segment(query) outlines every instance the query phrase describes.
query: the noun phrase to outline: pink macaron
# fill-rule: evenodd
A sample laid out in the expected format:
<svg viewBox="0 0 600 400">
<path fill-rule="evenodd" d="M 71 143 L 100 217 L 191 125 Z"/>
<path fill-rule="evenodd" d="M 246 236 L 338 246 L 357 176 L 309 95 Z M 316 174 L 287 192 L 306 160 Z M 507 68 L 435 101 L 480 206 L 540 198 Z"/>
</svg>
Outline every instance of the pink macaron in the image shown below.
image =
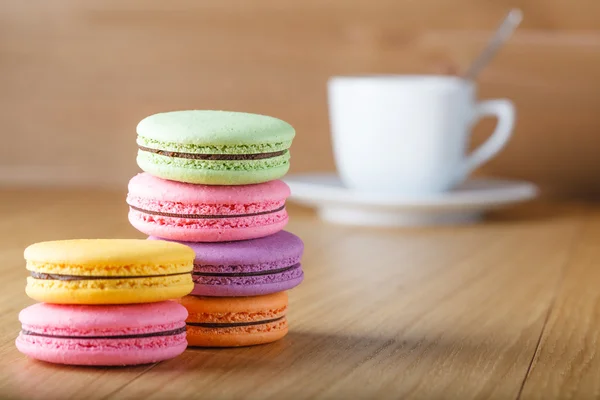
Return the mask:
<svg viewBox="0 0 600 400">
<path fill-rule="evenodd" d="M 156 362 L 172 358 L 182 353 L 187 346 L 185 321 L 188 315 L 187 310 L 178 303 L 170 301 L 156 303 L 123 305 L 62 305 L 41 303 L 30 306 L 21 311 L 19 318 L 22 324 L 22 330 L 16 340 L 16 347 L 23 353 L 35 359 L 60 364 L 106 366 L 143 364 Z"/>
<path fill-rule="evenodd" d="M 161 179 L 146 173 L 140 173 L 130 180 L 127 201 L 130 207 L 129 220 L 136 229 L 148 235 L 171 240 L 194 242 L 210 242 L 233 241 L 259 238 L 273 234 L 283 229 L 289 219 L 285 207 L 285 200 L 290 194 L 290 189 L 284 182 L 277 180 L 259 184 L 234 186 L 220 186 L 198 185 Z"/>
</svg>

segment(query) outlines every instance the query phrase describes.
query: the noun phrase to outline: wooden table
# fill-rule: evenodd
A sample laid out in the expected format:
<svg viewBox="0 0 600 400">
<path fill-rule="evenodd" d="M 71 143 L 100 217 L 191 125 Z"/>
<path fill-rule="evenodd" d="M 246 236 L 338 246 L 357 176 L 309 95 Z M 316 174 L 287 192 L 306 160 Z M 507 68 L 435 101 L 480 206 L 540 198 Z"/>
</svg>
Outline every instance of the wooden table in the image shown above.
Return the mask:
<svg viewBox="0 0 600 400">
<path fill-rule="evenodd" d="M 305 282 L 290 293 L 290 332 L 285 339 L 269 345 L 235 349 L 190 349 L 175 360 L 132 368 L 82 368 L 53 365 L 27 359 L 16 350 L 13 342 L 19 331 L 18 311 L 33 302 L 24 293 L 26 273 L 21 253 L 28 244 L 44 240 L 86 237 L 143 237 L 127 223 L 124 193 L 81 191 L 0 190 L 1 274 L 4 283 L 0 292 L 0 398 L 104 398 L 149 399 L 202 397 L 209 399 L 227 398 L 284 399 L 307 398 L 484 398 L 513 399 L 589 398 L 600 396 L 600 358 L 596 355 L 600 333 L 600 206 L 578 204 L 532 204 L 494 215 L 485 224 L 466 227 L 397 230 L 365 229 L 322 224 L 310 211 L 292 208 L 289 230 L 304 238 L 306 250 L 303 262 L 306 274 Z"/>
</svg>

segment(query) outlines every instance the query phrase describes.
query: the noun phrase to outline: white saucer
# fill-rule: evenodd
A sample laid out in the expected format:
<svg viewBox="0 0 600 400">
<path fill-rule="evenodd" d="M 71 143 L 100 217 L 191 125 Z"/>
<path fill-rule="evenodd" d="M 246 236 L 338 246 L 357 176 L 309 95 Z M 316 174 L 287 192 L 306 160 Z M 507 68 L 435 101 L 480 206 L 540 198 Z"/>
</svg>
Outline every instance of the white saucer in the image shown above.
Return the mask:
<svg viewBox="0 0 600 400">
<path fill-rule="evenodd" d="M 291 200 L 304 205 L 315 207 L 320 217 L 328 222 L 365 226 L 412 226 L 445 225 L 471 223 L 480 220 L 486 211 L 533 199 L 539 191 L 534 184 L 522 181 L 491 179 L 472 179 L 452 191 L 434 195 L 408 196 L 350 190 L 344 187 L 336 174 L 321 174 L 291 175 L 284 179 L 291 189 L 292 193 Z"/>
</svg>

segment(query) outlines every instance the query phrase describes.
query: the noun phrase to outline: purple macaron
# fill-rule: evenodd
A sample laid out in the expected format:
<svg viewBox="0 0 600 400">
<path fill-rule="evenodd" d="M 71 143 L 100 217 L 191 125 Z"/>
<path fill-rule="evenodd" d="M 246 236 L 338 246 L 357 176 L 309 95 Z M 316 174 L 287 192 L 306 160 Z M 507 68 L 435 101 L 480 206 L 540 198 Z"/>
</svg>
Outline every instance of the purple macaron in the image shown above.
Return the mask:
<svg viewBox="0 0 600 400">
<path fill-rule="evenodd" d="M 195 251 L 196 257 L 194 262 L 193 277 L 195 285 L 192 295 L 226 297 L 255 296 L 279 292 L 291 289 L 300 284 L 303 279 L 303 273 L 300 262 L 304 247 L 302 240 L 298 237 L 286 231 L 281 231 L 272 235 L 252 240 L 210 243 L 178 242 L 188 246 Z M 150 237 L 151 240 L 160 240 L 160 238 Z"/>
</svg>

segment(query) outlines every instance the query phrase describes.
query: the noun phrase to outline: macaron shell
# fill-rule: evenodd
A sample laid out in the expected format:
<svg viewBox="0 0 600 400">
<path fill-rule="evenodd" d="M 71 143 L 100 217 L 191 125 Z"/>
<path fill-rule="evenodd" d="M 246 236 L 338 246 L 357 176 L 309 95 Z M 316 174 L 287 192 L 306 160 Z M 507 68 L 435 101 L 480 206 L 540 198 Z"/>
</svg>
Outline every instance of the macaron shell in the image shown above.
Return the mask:
<svg viewBox="0 0 600 400">
<path fill-rule="evenodd" d="M 129 305 L 117 305 L 100 307 L 88 305 L 62 305 L 39 303 L 30 306 L 22 310 L 19 314 L 19 321 L 26 326 L 41 326 L 55 330 L 68 328 L 69 330 L 89 332 L 91 330 L 113 331 L 117 334 L 131 333 L 132 327 L 141 327 L 147 330 L 155 326 L 162 326 L 172 324 L 181 325 L 188 315 L 187 310 L 176 301 L 165 301 L 161 303 Z"/>
<path fill-rule="evenodd" d="M 226 186 L 197 185 L 162 179 L 147 173 L 139 173 L 130 180 L 128 186 L 128 204 L 135 205 L 136 198 L 148 200 L 156 200 L 162 203 L 169 202 L 187 205 L 227 205 L 250 204 L 280 201 L 285 200 L 290 194 L 289 186 L 280 180 L 276 180 L 254 185 Z"/>
<path fill-rule="evenodd" d="M 253 320 L 259 320 L 277 317 L 285 314 L 288 303 L 288 295 L 284 292 L 280 292 L 262 296 L 218 298 L 210 297 L 186 296 L 177 300 L 182 305 L 188 310 L 188 317 L 186 321 L 190 322 L 216 322 L 214 318 L 221 319 L 225 322 L 247 322 Z"/>
<path fill-rule="evenodd" d="M 182 297 L 190 293 L 194 287 L 191 274 L 167 277 L 124 279 L 98 279 L 86 281 L 71 281 L 43 280 L 27 277 L 26 293 L 30 298 L 42 302 L 58 304 L 124 304 L 158 302 Z"/>
<path fill-rule="evenodd" d="M 261 184 L 234 186 L 218 186 L 196 185 L 165 180 L 143 172 L 130 179 L 127 202 L 130 206 L 129 217 L 130 222 L 135 228 L 148 235 L 172 240 L 196 242 L 215 242 L 253 239 L 270 235 L 279 231 L 287 224 L 288 217 L 284 202 L 290 193 L 289 187 L 282 181 L 273 181 Z M 188 219 L 183 216 L 193 216 Z"/>
<path fill-rule="evenodd" d="M 156 302 L 181 297 L 191 292 L 193 285 L 191 275 L 195 253 L 189 247 L 177 243 L 161 241 L 106 239 L 72 240 L 36 243 L 25 250 L 26 268 L 34 275 L 27 278 L 26 294 L 37 301 L 61 304 L 122 304 Z"/>
<path fill-rule="evenodd" d="M 264 269 L 272 269 L 289 266 L 299 262 L 304 250 L 304 246 L 303 242 L 299 237 L 288 231 L 281 231 L 275 234 L 252 241 L 237 242 L 231 243 L 203 243 L 183 242 L 182 244 L 190 248 L 194 252 L 195 256 L 193 261 L 194 265 L 213 265 L 217 266 L 222 265 L 246 265 L 267 264 Z"/>
<path fill-rule="evenodd" d="M 223 218 L 209 228 L 206 228 L 199 224 L 195 229 L 182 226 L 155 223 L 161 219 L 153 218 L 150 222 L 138 213 L 130 212 L 128 218 L 133 227 L 141 232 L 151 236 L 159 237 L 163 239 L 174 240 L 184 242 L 215 242 L 238 241 L 260 238 L 274 234 L 282 230 L 287 225 L 288 221 L 287 213 L 278 220 L 273 221 L 273 217 L 254 217 L 254 223 L 250 222 L 247 226 L 239 226 L 239 218 L 231 219 Z"/>
<path fill-rule="evenodd" d="M 250 329 L 247 327 L 237 328 L 226 333 L 220 332 L 215 332 L 214 328 L 212 330 L 190 326 L 188 327 L 187 336 L 188 345 L 200 347 L 235 347 L 248 346 L 271 343 L 284 337 L 288 332 L 287 320 L 285 318 L 276 324 L 270 324 L 261 330 Z"/>
<path fill-rule="evenodd" d="M 130 365 L 150 363 L 175 357 L 183 352 L 187 344 L 185 332 L 175 334 L 138 337 L 118 337 L 120 336 L 145 335 L 176 330 L 184 326 L 187 315 L 186 309 L 176 302 L 168 301 L 152 304 L 101 306 L 76 306 L 39 303 L 26 308 L 18 315 L 24 330 L 32 333 L 26 334 L 22 331 L 16 341 L 17 348 L 26 355 L 36 359 L 56 363 L 78 365 Z"/>
<path fill-rule="evenodd" d="M 262 183 L 282 178 L 289 171 L 289 154 L 271 159 L 228 161 L 212 161 L 181 159 L 163 156 L 142 151 L 138 151 L 137 162 L 138 166 L 144 171 L 163 179 L 195 184 L 214 185 L 245 185 Z M 201 163 L 193 161 L 205 161 Z"/>
<path fill-rule="evenodd" d="M 192 295 L 230 297 L 263 295 L 292 289 L 301 283 L 304 276 L 300 263 L 304 247 L 302 240 L 294 234 L 284 231 L 280 231 L 275 234 L 249 241 L 214 243 L 203 243 L 181 242 L 196 252 L 193 278 L 195 285 Z M 149 240 L 156 240 L 160 238 L 150 236 Z"/>
<path fill-rule="evenodd" d="M 184 333 L 168 340 L 163 339 L 155 340 L 124 340 L 116 344 L 113 339 L 109 342 L 98 340 L 89 340 L 79 341 L 75 340 L 53 339 L 26 341 L 20 335 L 15 342 L 19 351 L 32 358 L 43 361 L 60 364 L 99 366 L 118 366 L 148 364 L 173 358 L 184 352 L 188 344 Z"/>
<path fill-rule="evenodd" d="M 79 239 L 75 240 L 65 240 L 41 242 L 30 245 L 25 249 L 24 256 L 27 261 L 38 262 L 48 264 L 74 264 L 82 266 L 106 266 L 111 267 L 123 265 L 139 264 L 157 266 L 187 263 L 193 255 L 187 247 L 179 244 L 171 243 L 150 243 L 145 240 L 133 239 Z"/>
<path fill-rule="evenodd" d="M 290 290 L 299 285 L 303 280 L 304 276 L 302 272 L 300 276 L 296 278 L 274 283 L 267 283 L 236 285 L 220 285 L 200 284 L 196 283 L 194 288 L 190 294 L 197 296 L 225 297 L 254 296 L 269 294 Z"/>
<path fill-rule="evenodd" d="M 171 142 L 183 144 L 208 145 L 216 146 L 221 145 L 246 145 L 284 142 L 292 140 L 295 134 L 294 128 L 282 120 L 268 116 L 256 114 L 215 110 L 182 110 L 155 114 L 142 119 L 136 129 L 138 134 L 143 137 L 159 141 Z"/>
<path fill-rule="evenodd" d="M 288 333 L 288 325 L 286 317 L 288 299 L 286 292 L 281 292 L 262 296 L 228 298 L 224 297 L 204 297 L 186 296 L 178 301 L 190 312 L 187 320 L 188 326 L 188 343 L 192 346 L 217 347 L 232 347 L 253 345 L 267 343 L 280 339 Z M 194 326 L 193 323 L 225 324 L 230 323 L 253 323 L 257 324 L 243 326 L 205 327 Z M 267 323 L 259 323 L 264 320 Z"/>
<path fill-rule="evenodd" d="M 137 142 L 140 147 L 137 158 L 137 163 L 141 169 L 155 176 L 165 179 L 196 184 L 215 185 L 238 185 L 253 184 L 275 180 L 282 177 L 288 172 L 290 155 L 288 150 L 295 135 L 294 129 L 287 123 L 276 118 L 262 115 L 235 112 L 208 110 L 185 110 L 156 114 L 146 118 L 137 125 L 138 138 Z M 252 155 L 274 153 L 265 158 L 251 157 L 235 157 L 228 159 L 201 159 L 197 157 L 181 156 L 181 154 L 203 154 Z M 155 150 L 162 151 L 159 155 Z"/>
</svg>

